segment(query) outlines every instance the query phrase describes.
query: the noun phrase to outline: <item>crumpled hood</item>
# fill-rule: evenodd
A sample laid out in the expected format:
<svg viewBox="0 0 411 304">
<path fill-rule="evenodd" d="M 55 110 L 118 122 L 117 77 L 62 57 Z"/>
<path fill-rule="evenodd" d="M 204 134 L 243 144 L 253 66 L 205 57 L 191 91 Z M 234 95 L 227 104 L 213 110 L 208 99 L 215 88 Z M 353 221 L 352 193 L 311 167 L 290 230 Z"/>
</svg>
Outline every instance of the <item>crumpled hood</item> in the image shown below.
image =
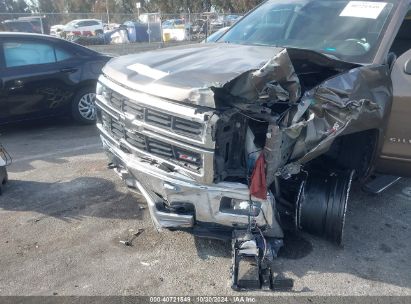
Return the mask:
<svg viewBox="0 0 411 304">
<path fill-rule="evenodd" d="M 260 69 L 272 58 L 285 49 L 281 48 L 256 46 L 237 45 L 216 43 L 198 44 L 164 49 L 138 54 L 124 56 L 112 59 L 103 69 L 103 73 L 113 80 L 132 89 L 160 97 L 201 106 L 215 107 L 214 94 L 211 87 L 222 87 L 229 82 L 247 72 Z"/>
</svg>

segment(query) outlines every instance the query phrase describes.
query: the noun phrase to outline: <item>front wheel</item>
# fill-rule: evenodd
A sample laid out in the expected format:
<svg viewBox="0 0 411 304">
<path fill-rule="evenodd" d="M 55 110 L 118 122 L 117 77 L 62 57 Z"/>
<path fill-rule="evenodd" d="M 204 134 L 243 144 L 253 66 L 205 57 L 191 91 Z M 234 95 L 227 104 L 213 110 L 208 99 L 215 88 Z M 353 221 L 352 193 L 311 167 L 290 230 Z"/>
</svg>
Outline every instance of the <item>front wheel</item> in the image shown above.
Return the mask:
<svg viewBox="0 0 411 304">
<path fill-rule="evenodd" d="M 86 88 L 82 89 L 78 92 L 73 100 L 72 105 L 72 117 L 78 122 L 84 124 L 94 124 L 96 121 L 96 111 L 95 100 L 96 96 L 95 89 L 90 87 L 91 88 Z"/>
</svg>

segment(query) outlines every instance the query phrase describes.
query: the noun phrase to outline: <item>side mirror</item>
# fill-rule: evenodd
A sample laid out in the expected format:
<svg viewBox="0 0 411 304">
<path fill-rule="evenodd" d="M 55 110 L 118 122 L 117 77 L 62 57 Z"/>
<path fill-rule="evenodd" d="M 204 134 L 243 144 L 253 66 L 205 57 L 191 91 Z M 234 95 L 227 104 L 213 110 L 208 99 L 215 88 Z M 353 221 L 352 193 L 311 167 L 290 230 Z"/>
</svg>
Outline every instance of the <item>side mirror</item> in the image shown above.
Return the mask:
<svg viewBox="0 0 411 304">
<path fill-rule="evenodd" d="M 411 59 L 410 59 L 406 61 L 404 68 L 404 72 L 409 75 L 411 75 Z"/>
</svg>

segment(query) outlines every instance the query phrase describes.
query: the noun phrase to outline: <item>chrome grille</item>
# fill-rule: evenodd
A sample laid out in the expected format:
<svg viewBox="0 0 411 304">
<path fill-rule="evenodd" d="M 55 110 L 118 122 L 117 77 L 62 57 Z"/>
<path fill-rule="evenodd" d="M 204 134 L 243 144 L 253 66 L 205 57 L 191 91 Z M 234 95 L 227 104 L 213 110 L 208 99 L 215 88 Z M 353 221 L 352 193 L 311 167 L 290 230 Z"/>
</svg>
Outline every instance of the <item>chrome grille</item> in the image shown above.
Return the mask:
<svg viewBox="0 0 411 304">
<path fill-rule="evenodd" d="M 122 96 L 112 91 L 108 94 L 109 100 L 111 106 L 118 110 L 121 110 L 122 106 L 123 100 Z"/>
<path fill-rule="evenodd" d="M 173 125 L 173 129 L 177 131 L 178 132 L 184 132 L 189 134 L 194 135 L 200 136 L 202 132 L 201 133 L 201 128 L 199 128 L 199 124 L 195 122 L 190 121 L 178 118 L 175 118 L 174 121 Z"/>
<path fill-rule="evenodd" d="M 144 120 L 144 107 L 142 107 L 126 99 L 124 102 L 123 109 L 124 112 L 132 115 L 135 116 L 135 119 L 140 120 Z"/>
<path fill-rule="evenodd" d="M 170 115 L 156 111 L 151 109 L 146 109 L 146 114 L 145 121 L 148 123 L 156 124 L 163 127 L 168 129 L 171 128 L 172 124 L 173 117 Z"/>
<path fill-rule="evenodd" d="M 158 111 L 148 107 L 140 105 L 124 96 L 117 93 L 107 87 L 104 87 L 103 94 L 109 105 L 120 112 L 134 116 L 134 119 L 141 121 L 154 126 L 172 131 L 178 134 L 184 135 L 200 139 L 204 128 L 203 124 L 182 118 L 163 112 Z"/>
<path fill-rule="evenodd" d="M 162 158 L 182 164 L 186 167 L 198 171 L 202 166 L 202 159 L 200 154 L 195 152 L 185 150 L 167 143 L 155 139 L 137 132 L 127 129 L 124 124 L 105 112 L 101 110 L 101 119 L 104 129 L 110 133 L 115 139 L 119 141 L 123 139 L 134 148 L 139 150 L 144 151 Z"/>
<path fill-rule="evenodd" d="M 123 136 L 125 130 L 124 126 L 120 122 L 113 119 L 112 118 L 112 117 L 107 114 L 103 112 L 102 113 L 102 123 L 105 129 L 110 132 L 113 137 L 117 140 L 119 140 L 124 137 Z"/>
<path fill-rule="evenodd" d="M 147 150 L 147 146 L 146 144 L 145 137 L 139 134 L 126 131 L 125 135 L 125 139 L 134 147 L 141 150 Z"/>
</svg>

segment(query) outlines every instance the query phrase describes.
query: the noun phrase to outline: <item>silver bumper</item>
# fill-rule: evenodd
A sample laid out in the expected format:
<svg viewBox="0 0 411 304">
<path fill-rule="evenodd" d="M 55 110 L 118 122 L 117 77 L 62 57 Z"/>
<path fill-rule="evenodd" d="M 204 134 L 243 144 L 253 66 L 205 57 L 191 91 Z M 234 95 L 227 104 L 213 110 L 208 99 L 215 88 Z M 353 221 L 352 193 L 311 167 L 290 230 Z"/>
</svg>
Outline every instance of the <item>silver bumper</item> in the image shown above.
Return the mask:
<svg viewBox="0 0 411 304">
<path fill-rule="evenodd" d="M 230 227 L 246 227 L 248 223 L 248 216 L 221 209 L 222 198 L 249 201 L 249 190 L 247 185 L 227 182 L 209 185 L 200 184 L 182 172 L 166 172 L 158 165 L 132 154 L 125 153 L 120 148 L 115 139 L 110 136 L 102 126 L 98 125 L 104 147 L 112 161 L 116 164 L 116 170 L 128 186 L 137 188 L 146 199 L 154 224 L 158 229 L 163 228 L 193 227 L 196 223 L 215 224 Z M 273 216 L 273 200 L 258 201 L 261 205 L 261 210 L 255 219 L 258 226 L 274 226 L 281 231 Z M 190 214 L 184 214 L 165 212 L 157 208 L 158 204 L 165 202 L 170 206 L 182 203 L 192 205 L 194 212 Z"/>
</svg>

